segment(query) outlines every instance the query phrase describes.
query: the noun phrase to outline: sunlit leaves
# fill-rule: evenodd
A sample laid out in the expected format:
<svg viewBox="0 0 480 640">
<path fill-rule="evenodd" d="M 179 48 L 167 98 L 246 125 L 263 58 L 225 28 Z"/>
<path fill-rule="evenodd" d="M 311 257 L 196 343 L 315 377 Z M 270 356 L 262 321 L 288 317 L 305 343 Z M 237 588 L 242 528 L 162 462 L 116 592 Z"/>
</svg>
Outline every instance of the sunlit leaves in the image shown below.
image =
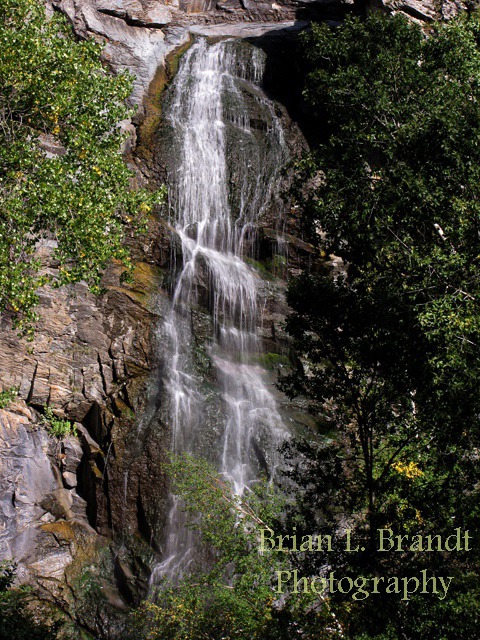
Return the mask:
<svg viewBox="0 0 480 640">
<path fill-rule="evenodd" d="M 94 290 L 98 290 L 102 271 L 110 258 L 127 259 L 123 238 L 126 221 L 140 222 L 145 213 L 162 196 L 130 191 L 131 175 L 121 157 L 120 148 L 124 137 L 118 123 L 132 115 L 125 102 L 131 90 L 131 78 L 126 74 L 114 76 L 105 69 L 99 58 L 101 46 L 92 41 L 77 42 L 65 19 L 58 14 L 47 20 L 42 2 L 34 0 L 4 0 L 0 9 L 0 310 L 9 312 L 17 322 L 26 326 L 33 321 L 37 287 L 45 283 L 46 277 L 38 275 L 39 265 L 35 255 L 43 242 L 54 248 L 58 269 L 47 278 L 55 286 L 85 280 Z"/>
</svg>

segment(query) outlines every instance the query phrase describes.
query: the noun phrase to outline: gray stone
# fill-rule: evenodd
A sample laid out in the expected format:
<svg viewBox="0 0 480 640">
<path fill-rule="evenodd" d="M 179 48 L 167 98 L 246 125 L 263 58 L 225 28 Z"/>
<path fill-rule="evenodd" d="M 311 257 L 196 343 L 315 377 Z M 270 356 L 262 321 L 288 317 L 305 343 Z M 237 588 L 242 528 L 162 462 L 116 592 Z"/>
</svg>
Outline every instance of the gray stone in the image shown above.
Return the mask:
<svg viewBox="0 0 480 640">
<path fill-rule="evenodd" d="M 155 16 L 155 21 L 170 21 L 169 8 L 156 4 L 156 9 L 152 8 L 151 12 L 143 13 L 146 24 L 135 25 L 126 21 L 128 14 L 140 16 L 140 2 L 107 1 L 99 2 L 100 11 L 95 0 L 53 0 L 53 4 L 68 16 L 78 34 L 83 37 L 93 37 L 104 44 L 103 57 L 117 71 L 129 70 L 134 75 L 134 86 L 131 99 L 134 104 L 140 105 L 157 68 L 162 61 L 167 50 L 164 33 L 159 29 L 152 29 L 147 26 L 148 15 Z"/>
<path fill-rule="evenodd" d="M 35 413 L 23 401 L 15 401 L 8 409 L 0 410 L 0 559 L 14 559 L 18 566 L 17 575 L 18 581 L 30 583 L 42 596 L 66 607 L 64 599 L 66 579 L 65 574 L 69 571 L 77 552 L 77 536 L 81 537 L 85 545 L 99 537 L 88 525 L 85 517 L 86 504 L 73 492 L 63 488 L 61 475 L 52 462 L 55 445 L 44 429 L 39 428 Z M 65 521 L 74 515 L 76 520 Z"/>
<path fill-rule="evenodd" d="M 65 471 L 62 475 L 64 482 L 66 488 L 71 489 L 76 487 L 78 483 L 76 474 L 71 472 Z"/>
<path fill-rule="evenodd" d="M 8 410 L 0 410 L 0 558 L 14 558 L 20 562 L 37 547 L 37 523 L 46 511 L 41 505 L 46 496 L 59 488 L 58 480 L 53 471 L 47 452 L 49 448 L 49 439 L 45 432 L 34 428 L 34 419 L 33 414 L 23 402 L 22 413 L 18 413 L 13 407 Z"/>
<path fill-rule="evenodd" d="M 303 21 L 284 21 L 286 22 L 266 23 L 255 22 L 249 23 L 235 23 L 208 25 L 195 25 L 190 28 L 190 32 L 195 35 L 199 35 L 209 37 L 214 37 L 223 36 L 244 38 L 255 37 L 259 37 L 266 34 L 271 34 L 276 31 L 297 31 L 301 30 L 307 26 L 309 22 Z"/>
<path fill-rule="evenodd" d="M 63 439 L 62 446 L 65 457 L 63 463 L 63 471 L 75 474 L 82 458 L 83 452 L 82 447 L 78 439 L 72 436 Z"/>
<path fill-rule="evenodd" d="M 100 446 L 90 435 L 87 429 L 81 424 L 77 423 L 76 426 L 77 431 L 79 434 L 84 448 L 88 451 L 89 455 L 101 454 L 102 450 Z"/>
<path fill-rule="evenodd" d="M 428 23 L 437 20 L 447 20 L 452 18 L 462 12 L 467 10 L 467 3 L 460 0 L 422 0 L 379 0 L 379 4 L 375 0 L 370 4 L 373 6 L 378 6 L 391 13 L 400 13 L 412 20 L 420 24 Z"/>
<path fill-rule="evenodd" d="M 71 509 L 73 502 L 73 497 L 69 490 L 62 487 L 54 490 L 45 497 L 40 504 L 42 508 L 50 512 L 54 517 L 67 519 L 73 516 Z"/>
<path fill-rule="evenodd" d="M 135 147 L 137 142 L 137 135 L 135 126 L 128 120 L 123 120 L 119 125 L 121 132 L 125 134 L 126 136 L 121 149 L 122 153 L 127 155 L 131 153 Z"/>
<path fill-rule="evenodd" d="M 171 8 L 155 0 L 94 0 L 95 7 L 99 12 L 121 18 L 129 24 L 139 26 L 154 28 L 162 27 L 170 23 L 172 19 L 172 12 Z"/>
</svg>

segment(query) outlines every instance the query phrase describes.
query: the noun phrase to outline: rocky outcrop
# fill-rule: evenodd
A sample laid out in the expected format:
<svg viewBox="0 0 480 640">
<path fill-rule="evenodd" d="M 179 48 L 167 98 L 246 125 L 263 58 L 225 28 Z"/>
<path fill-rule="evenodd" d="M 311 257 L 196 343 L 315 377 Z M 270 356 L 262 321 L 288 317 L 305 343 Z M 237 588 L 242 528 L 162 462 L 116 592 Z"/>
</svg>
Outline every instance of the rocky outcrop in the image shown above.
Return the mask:
<svg viewBox="0 0 480 640">
<path fill-rule="evenodd" d="M 105 398 L 124 393 L 133 379 L 146 373 L 152 368 L 151 355 L 151 323 L 156 312 L 148 300 L 148 294 L 155 289 L 155 266 L 148 262 L 137 262 L 133 285 L 127 286 L 120 284 L 121 267 L 113 264 L 106 272 L 103 282 L 105 293 L 99 297 L 92 294 L 84 283 L 58 289 L 44 288 L 40 290 L 39 318 L 33 343 L 19 337 L 11 329 L 8 318 L 3 317 L 0 324 L 0 368 L 4 387 L 19 387 L 20 396 L 39 409 L 46 403 L 54 407 L 59 416 L 82 422 L 95 403 L 104 404 Z"/>
<path fill-rule="evenodd" d="M 35 412 L 19 399 L 7 409 L 0 411 L 0 556 L 4 558 L 15 558 L 20 564 L 21 578 L 29 577 L 30 581 L 60 580 L 65 569 L 73 560 L 72 550 L 54 543 L 59 541 L 51 538 L 48 532 L 53 530 L 49 525 L 58 520 L 69 520 L 88 534 L 96 534 L 85 519 L 85 502 L 71 489 L 65 488 L 59 464 L 61 454 L 73 476 L 80 461 L 81 447 L 73 437 L 66 440 L 63 446 L 68 451 L 68 455 L 56 448 L 53 441 L 40 426 Z"/>
<path fill-rule="evenodd" d="M 73 486 L 82 452 L 79 442 L 71 436 L 61 444 L 50 437 L 40 426 L 36 412 L 18 399 L 8 409 L 0 410 L 0 559 L 14 559 L 18 564 L 17 579 L 35 586 L 36 596 L 40 599 L 52 602 L 62 609 L 71 610 L 73 592 L 69 585 L 74 570 L 82 562 L 96 557 L 96 551 L 107 543 L 89 524 L 86 517 L 86 505 Z"/>
<path fill-rule="evenodd" d="M 166 4 L 162 4 L 155 0 L 148 0 L 141 2 L 138 0 L 97 0 L 96 5 L 96 9 L 101 13 L 122 19 L 129 25 L 151 28 L 159 28 L 163 27 L 171 22 L 175 3 L 170 6 Z"/>
<path fill-rule="evenodd" d="M 421 23 L 429 23 L 438 20 L 448 20 L 454 17 L 460 13 L 468 10 L 474 6 L 467 1 L 459 0 L 379 0 L 379 3 L 373 2 L 373 6 L 381 8 L 391 13 L 399 13 L 403 14 L 407 17 Z"/>
<path fill-rule="evenodd" d="M 216 30 L 222 35 L 228 35 L 226 29 L 231 29 L 231 24 L 248 25 L 265 30 L 268 26 L 279 22 L 296 21 L 305 13 L 305 7 L 309 6 L 307 13 L 314 11 L 313 6 L 328 11 L 330 7 L 341 5 L 343 0 L 127 0 L 47 0 L 48 4 L 68 17 L 76 33 L 83 38 L 91 37 L 104 44 L 103 57 L 116 72 L 128 70 L 134 76 L 134 85 L 131 100 L 139 109 L 139 117 L 143 117 L 143 100 L 158 68 L 164 63 L 167 56 L 189 40 L 192 26 L 211 24 L 224 24 Z"/>
<path fill-rule="evenodd" d="M 53 7 L 66 14 L 74 27 L 76 33 L 82 37 L 92 37 L 104 44 L 103 56 L 115 71 L 130 71 L 134 78 L 134 86 L 131 100 L 135 104 L 140 105 L 146 90 L 153 77 L 158 66 L 162 63 L 168 47 L 165 41 L 165 34 L 158 27 L 160 19 L 170 21 L 170 11 L 166 6 L 158 10 L 159 3 L 152 2 L 152 11 L 139 2 L 131 2 L 118 0 L 52 0 Z M 141 15 L 143 21 L 138 22 Z"/>
<path fill-rule="evenodd" d="M 160 462 L 167 435 L 159 428 L 153 433 L 148 424 L 148 386 L 158 366 L 155 332 L 168 297 L 160 293 L 164 266 L 169 260 L 169 237 L 157 220 L 152 218 L 145 236 L 128 238 L 135 264 L 132 283 L 121 282 L 122 266 L 112 263 L 103 277 L 104 294 L 95 297 L 83 283 L 58 289 L 46 288 L 40 291 L 39 318 L 33 342 L 17 336 L 6 316 L 0 322 L 0 377 L 2 388 L 17 387 L 19 397 L 0 413 L 0 559 L 13 558 L 18 564 L 18 579 L 33 585 L 39 598 L 53 602 L 83 626 L 95 632 L 145 589 L 148 562 L 138 567 L 142 555 L 151 551 L 150 540 L 163 496 L 163 480 Z M 67 419 L 75 424 L 77 436 L 59 440 L 49 435 L 41 416 L 47 404 L 58 419 Z M 82 600 L 81 574 L 90 566 L 95 566 L 98 574 L 92 581 L 99 590 L 102 620 Z M 115 568 L 119 553 L 114 541 L 132 539 L 122 557 L 124 572 L 135 574 L 134 584 L 127 584 Z M 40 249 L 46 271 L 55 269 L 48 244 Z M 145 416 L 141 426 L 139 416 Z"/>
</svg>

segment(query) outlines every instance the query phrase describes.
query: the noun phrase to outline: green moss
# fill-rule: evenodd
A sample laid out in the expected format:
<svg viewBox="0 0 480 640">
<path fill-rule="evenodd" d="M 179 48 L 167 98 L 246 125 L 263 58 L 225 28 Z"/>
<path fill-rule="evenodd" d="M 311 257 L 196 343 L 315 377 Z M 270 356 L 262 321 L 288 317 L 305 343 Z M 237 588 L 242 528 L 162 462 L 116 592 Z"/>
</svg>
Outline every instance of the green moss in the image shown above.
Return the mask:
<svg viewBox="0 0 480 640">
<path fill-rule="evenodd" d="M 193 39 L 189 39 L 189 41 L 182 45 L 171 54 L 172 55 L 167 56 L 167 66 L 168 84 L 175 76 L 178 70 L 180 61 L 184 53 L 186 52 L 193 42 Z"/>
<path fill-rule="evenodd" d="M 244 257 L 244 262 L 251 266 L 251 267 L 257 271 L 262 278 L 268 280 L 272 280 L 273 276 L 269 268 L 269 262 L 261 262 L 248 257 Z"/>
<path fill-rule="evenodd" d="M 274 255 L 272 259 L 267 262 L 267 268 L 271 271 L 276 274 L 283 273 L 286 268 L 287 264 L 287 260 L 285 256 L 281 255 Z"/>
<path fill-rule="evenodd" d="M 257 271 L 262 278 L 266 280 L 273 280 L 277 277 L 283 277 L 287 263 L 286 257 L 281 255 L 275 255 L 271 258 L 263 261 L 259 261 L 249 257 L 245 257 L 244 261 Z"/>
<path fill-rule="evenodd" d="M 137 149 L 137 153 L 143 151 L 144 154 L 148 152 L 154 136 L 158 129 L 161 122 L 162 113 L 161 100 L 163 93 L 177 73 L 180 60 L 183 54 L 186 52 L 193 42 L 191 37 L 188 41 L 167 55 L 164 64 L 159 67 L 150 85 L 145 102 L 145 107 L 146 115 L 139 130 L 139 144 Z"/>
<path fill-rule="evenodd" d="M 269 352 L 268 353 L 262 354 L 258 357 L 258 361 L 260 365 L 267 369 L 272 370 L 280 366 L 290 366 L 290 359 L 285 355 Z"/>
</svg>

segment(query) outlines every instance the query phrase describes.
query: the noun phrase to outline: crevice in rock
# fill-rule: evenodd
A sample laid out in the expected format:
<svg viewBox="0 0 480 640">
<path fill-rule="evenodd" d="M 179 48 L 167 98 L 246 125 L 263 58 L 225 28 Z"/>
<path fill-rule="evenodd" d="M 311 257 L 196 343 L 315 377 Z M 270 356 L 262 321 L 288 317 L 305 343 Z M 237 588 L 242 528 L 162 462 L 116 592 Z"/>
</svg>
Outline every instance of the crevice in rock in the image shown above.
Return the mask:
<svg viewBox="0 0 480 640">
<path fill-rule="evenodd" d="M 88 401 L 88 397 L 86 391 L 85 368 L 84 370 L 82 367 L 81 371 L 82 377 L 82 394 Z"/>
<path fill-rule="evenodd" d="M 86 503 L 86 513 L 89 524 L 103 535 L 111 535 L 112 525 L 112 507 L 107 466 L 109 461 L 115 457 L 114 446 L 110 433 L 112 425 L 107 423 L 107 414 L 97 402 L 93 402 L 81 426 L 78 427 L 82 441 L 83 455 L 77 469 L 77 493 Z M 112 398 L 112 407 L 115 402 Z"/>
<path fill-rule="evenodd" d="M 102 442 L 104 438 L 103 427 L 102 429 L 101 408 L 97 402 L 93 402 L 90 408 L 83 421 L 83 423 L 91 437 L 102 446 Z"/>
<path fill-rule="evenodd" d="M 116 385 L 119 381 L 118 373 L 117 372 L 115 359 L 112 348 L 111 344 L 108 350 L 108 354 L 111 359 L 112 377 L 113 381 Z"/>
<path fill-rule="evenodd" d="M 122 21 L 129 26 L 133 27 L 137 27 L 151 29 L 161 29 L 165 27 L 169 22 L 162 23 L 152 22 L 146 22 L 140 19 L 136 19 L 132 17 L 125 13 L 120 13 L 112 9 L 100 8 L 96 10 L 102 14 L 109 16 Z"/>
<path fill-rule="evenodd" d="M 100 355 L 101 354 L 97 352 L 97 359 L 99 367 L 100 376 L 101 376 L 103 390 L 106 396 L 108 395 L 107 388 L 107 384 L 104 373 L 102 361 Z"/>
<path fill-rule="evenodd" d="M 134 407 L 130 399 L 126 385 L 124 385 L 121 390 L 121 396 L 128 408 L 132 411 L 134 411 Z"/>
<path fill-rule="evenodd" d="M 38 361 L 36 361 L 35 366 L 32 377 L 32 379 L 29 391 L 26 400 L 27 405 L 31 402 L 33 395 L 35 382 L 38 368 Z"/>
<path fill-rule="evenodd" d="M 97 515 L 98 509 L 95 486 L 95 477 L 92 468 L 93 461 L 89 452 L 85 451 L 77 470 L 77 479 L 78 483 L 76 489 L 79 496 L 85 500 L 86 504 L 86 514 L 89 525 L 95 529 L 97 524 Z"/>
</svg>

